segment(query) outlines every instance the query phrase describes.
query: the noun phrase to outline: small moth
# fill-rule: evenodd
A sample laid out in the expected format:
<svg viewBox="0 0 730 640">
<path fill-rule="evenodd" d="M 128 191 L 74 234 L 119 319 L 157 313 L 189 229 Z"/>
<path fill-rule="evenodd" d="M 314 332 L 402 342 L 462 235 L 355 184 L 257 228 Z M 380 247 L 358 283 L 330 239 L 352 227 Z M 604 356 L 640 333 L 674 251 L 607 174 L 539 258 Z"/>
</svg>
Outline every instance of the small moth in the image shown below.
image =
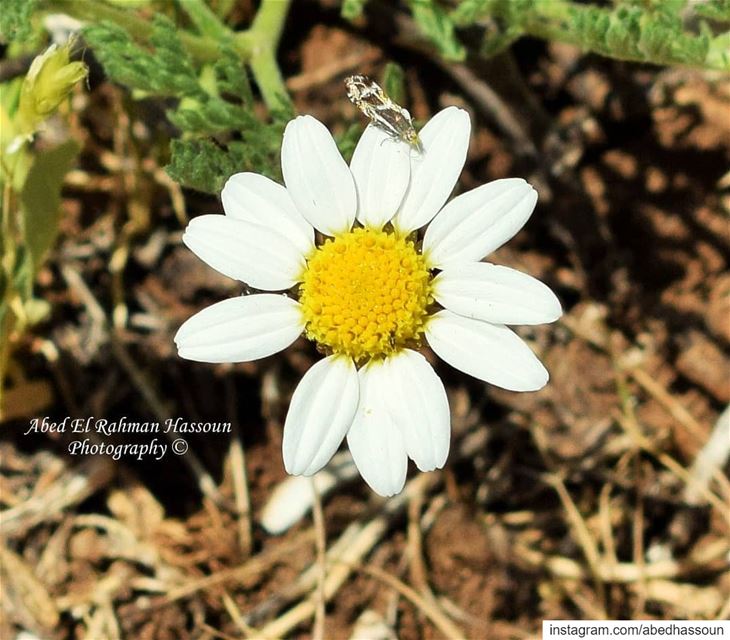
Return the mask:
<svg viewBox="0 0 730 640">
<path fill-rule="evenodd" d="M 367 76 L 363 75 L 355 75 L 345 78 L 348 98 L 363 114 L 367 116 L 372 124 L 383 130 L 393 138 L 407 143 L 418 151 L 423 153 L 423 147 L 420 139 L 413 126 L 411 117 L 408 111 L 394 102 L 376 82 Z"/>
</svg>

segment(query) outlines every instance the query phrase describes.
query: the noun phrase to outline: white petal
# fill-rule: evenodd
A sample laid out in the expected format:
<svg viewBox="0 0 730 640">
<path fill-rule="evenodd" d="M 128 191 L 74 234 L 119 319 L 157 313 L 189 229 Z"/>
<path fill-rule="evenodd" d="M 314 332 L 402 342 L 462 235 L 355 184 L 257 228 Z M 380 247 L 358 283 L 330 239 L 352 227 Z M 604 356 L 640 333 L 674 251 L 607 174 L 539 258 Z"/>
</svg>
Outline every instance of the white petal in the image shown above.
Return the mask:
<svg viewBox="0 0 730 640">
<path fill-rule="evenodd" d="M 283 440 L 283 454 L 285 467 L 288 473 L 295 475 L 312 475 L 322 468 L 335 453 L 353 421 L 359 398 L 359 385 L 357 371 L 351 359 L 338 356 L 330 356 L 313 365 L 302 379 L 294 392 L 285 422 Z"/>
<path fill-rule="evenodd" d="M 245 282 L 255 288 L 274 291 L 288 289 L 297 282 L 304 268 L 304 259 L 300 250 L 282 235 L 260 225 L 232 218 L 227 215 L 202 215 L 193 219 L 185 230 L 182 240 L 197 256 L 224 275 Z"/>
<path fill-rule="evenodd" d="M 499 247 L 515 235 L 530 217 L 537 201 L 537 192 L 522 179 L 514 178 L 494 181 L 460 195 L 446 205 L 426 231 L 423 243 L 423 250 L 433 267 L 441 268 L 447 265 L 479 260 Z"/>
<path fill-rule="evenodd" d="M 400 492 L 404 485 L 407 471 L 407 455 L 401 432 L 396 426 L 383 400 L 385 378 L 382 363 L 372 361 L 359 370 L 360 390 L 360 399 L 353 423 L 347 435 L 347 441 L 354 460 L 363 478 L 372 489 L 382 496 L 391 496 Z"/>
<path fill-rule="evenodd" d="M 410 146 L 389 136 L 385 131 L 370 124 L 362 135 L 354 151 L 350 166 L 355 182 L 358 194 L 358 210 L 357 219 L 364 225 L 379 229 L 393 217 L 402 201 L 409 184 L 410 170 Z"/>
<path fill-rule="evenodd" d="M 255 294 L 225 300 L 205 308 L 187 320 L 179 329 L 174 339 L 181 357 L 191 360 L 214 363 L 251 361 L 266 357 L 284 349 L 296 340 L 303 330 L 303 320 L 298 302 L 277 294 Z"/>
<path fill-rule="evenodd" d="M 312 480 L 321 499 L 341 487 L 346 482 L 358 477 L 358 471 L 348 450 L 335 455 L 323 470 L 315 474 L 311 480 L 302 476 L 289 476 L 274 488 L 262 510 L 259 521 L 263 528 L 270 534 L 277 535 L 283 533 L 301 520 L 313 506 L 314 498 L 312 487 Z"/>
<path fill-rule="evenodd" d="M 453 106 L 441 111 L 432 118 L 419 133 L 424 150 L 422 154 L 416 153 L 411 154 L 411 176 L 410 185 L 399 211 L 394 219 L 394 225 L 402 232 L 410 232 L 427 224 L 441 208 L 454 188 L 463 167 L 468 149 L 471 125 L 468 112 Z"/>
<path fill-rule="evenodd" d="M 521 338 L 507 327 L 467 318 L 455 314 L 447 310 L 442 310 L 430 318 L 426 328 L 426 340 L 439 357 L 456 368 L 472 376 L 500 387 L 514 391 L 534 391 L 543 387 L 549 379 L 549 374 L 539 360 Z"/>
<path fill-rule="evenodd" d="M 447 267 L 433 280 L 433 293 L 436 300 L 444 307 L 455 313 L 470 318 L 501 324 L 526 324 L 530 325 L 552 322 L 558 319 L 562 314 L 560 302 L 551 289 L 537 279 L 508 267 L 478 262 L 471 262 Z"/>
<path fill-rule="evenodd" d="M 227 181 L 221 193 L 221 199 L 227 216 L 261 225 L 279 233 L 288 239 L 305 255 L 314 247 L 314 229 L 299 213 L 285 187 L 262 175 L 246 172 L 233 175 Z"/>
<path fill-rule="evenodd" d="M 353 224 L 357 209 L 357 195 L 352 174 L 341 156 L 331 135 L 324 125 L 311 116 L 298 116 L 287 125 L 284 135 L 281 154 L 282 170 L 287 189 L 299 211 L 309 223 L 324 234 L 331 236 L 349 229 Z"/>
<path fill-rule="evenodd" d="M 450 442 L 450 414 L 447 396 L 442 382 L 426 359 L 419 353 L 406 349 L 385 361 L 384 372 L 387 380 L 384 386 L 386 404 L 397 426 L 401 431 L 408 456 L 412 458 L 421 471 L 431 471 L 444 465 L 448 454 Z"/>
</svg>

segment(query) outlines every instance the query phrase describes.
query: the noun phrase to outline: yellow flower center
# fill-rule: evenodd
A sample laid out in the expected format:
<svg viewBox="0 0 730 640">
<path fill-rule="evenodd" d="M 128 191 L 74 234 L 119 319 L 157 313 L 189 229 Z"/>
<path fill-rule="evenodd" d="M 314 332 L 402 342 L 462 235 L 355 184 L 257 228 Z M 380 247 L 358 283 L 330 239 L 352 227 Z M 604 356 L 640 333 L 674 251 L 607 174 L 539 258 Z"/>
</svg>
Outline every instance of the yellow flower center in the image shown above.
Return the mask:
<svg viewBox="0 0 730 640">
<path fill-rule="evenodd" d="M 306 336 L 335 353 L 350 356 L 357 362 L 388 355 L 418 340 L 423 331 L 428 305 L 432 302 L 431 277 L 423 257 L 416 252 L 413 242 L 384 231 L 357 228 L 325 242 L 310 255 L 300 288 L 300 301 L 306 324 Z"/>
</svg>

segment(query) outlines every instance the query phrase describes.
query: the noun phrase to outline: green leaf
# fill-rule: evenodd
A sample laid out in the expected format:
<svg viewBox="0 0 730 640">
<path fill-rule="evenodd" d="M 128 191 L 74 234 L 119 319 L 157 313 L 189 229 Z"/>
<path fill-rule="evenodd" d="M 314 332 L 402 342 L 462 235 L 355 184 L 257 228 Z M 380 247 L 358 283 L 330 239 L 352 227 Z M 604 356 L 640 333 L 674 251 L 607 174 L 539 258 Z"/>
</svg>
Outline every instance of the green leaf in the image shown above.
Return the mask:
<svg viewBox="0 0 730 640">
<path fill-rule="evenodd" d="M 38 0 L 2 0 L 2 7 L 0 11 L 0 40 L 7 42 L 22 40 L 28 37 L 31 32 L 32 23 L 31 19 L 36 7 Z"/>
<path fill-rule="evenodd" d="M 44 321 L 51 315 L 52 307 L 48 301 L 38 298 L 31 298 L 25 301 L 23 308 L 25 315 L 25 319 L 28 325 L 32 326 Z"/>
<path fill-rule="evenodd" d="M 215 72 L 218 79 L 218 88 L 221 93 L 229 94 L 233 97 L 238 98 L 244 105 L 254 105 L 254 99 L 247 69 L 240 60 L 236 52 L 230 47 L 225 46 L 221 48 L 221 56 L 215 65 Z"/>
<path fill-rule="evenodd" d="M 462 0 L 451 12 L 449 16 L 452 22 L 457 26 L 469 26 L 475 23 L 478 19 L 487 14 L 494 0 Z"/>
<path fill-rule="evenodd" d="M 24 242 L 30 255 L 34 271 L 38 270 L 46 253 L 54 243 L 58 230 L 62 184 L 65 174 L 70 170 L 80 150 L 79 146 L 74 140 L 70 140 L 48 151 L 39 154 L 31 167 L 20 195 L 20 200 L 23 219 Z"/>
<path fill-rule="evenodd" d="M 202 94 L 192 59 L 180 41 L 175 24 L 165 17 L 158 14 L 153 21 L 153 31 L 150 38 L 151 50 L 139 46 L 124 29 L 111 22 L 103 22 L 83 28 L 84 37 L 93 48 L 107 75 L 113 80 L 129 87 L 158 95 L 179 97 Z"/>
<path fill-rule="evenodd" d="M 708 53 L 705 62 L 712 68 L 721 69 L 730 72 L 730 30 L 714 37 L 711 41 Z"/>
<path fill-rule="evenodd" d="M 23 301 L 29 300 L 32 296 L 34 277 L 33 261 L 27 247 L 19 246 L 14 255 L 14 262 L 12 266 L 11 276 L 12 284 L 9 289 L 16 291 Z"/>
<path fill-rule="evenodd" d="M 4 268 L 0 264 L 0 306 L 5 299 L 8 287 L 9 281 Z"/>
<path fill-rule="evenodd" d="M 500 54 L 508 48 L 524 34 L 524 30 L 519 26 L 513 25 L 502 31 L 495 30 L 485 33 L 479 50 L 481 55 L 485 58 L 490 58 Z"/>
<path fill-rule="evenodd" d="M 385 91 L 396 103 L 401 104 L 405 99 L 405 75 L 402 67 L 394 62 L 387 63 L 382 76 L 382 85 Z"/>
<path fill-rule="evenodd" d="M 620 7 L 615 13 L 608 16 L 607 28 L 604 34 L 604 41 L 609 50 L 621 51 L 637 57 L 640 53 L 638 46 L 638 42 L 641 35 L 641 12 L 638 10 L 633 10 L 629 8 Z"/>
<path fill-rule="evenodd" d="M 171 140 L 171 160 L 165 169 L 171 178 L 189 187 L 199 191 L 210 193 L 219 193 L 226 179 L 236 171 L 235 163 L 228 152 L 209 139 L 191 139 L 187 140 Z"/>
<path fill-rule="evenodd" d="M 359 18 L 362 14 L 367 0 L 344 0 L 341 9 L 341 13 L 342 17 L 348 20 L 353 20 Z"/>
<path fill-rule="evenodd" d="M 446 60 L 461 61 L 466 58 L 466 51 L 464 47 L 459 41 L 455 33 L 455 25 L 446 12 L 435 0 L 409 0 L 409 2 L 414 19 L 424 33 L 443 56 Z"/>
<path fill-rule="evenodd" d="M 351 125 L 342 133 L 334 136 L 337 145 L 345 161 L 349 164 L 358 141 L 363 132 L 363 127 L 359 122 Z"/>
<path fill-rule="evenodd" d="M 730 22 L 730 0 L 708 0 L 705 2 L 693 5 L 694 11 L 701 16 L 715 21 Z"/>
<path fill-rule="evenodd" d="M 182 140 L 173 140 L 171 148 L 171 160 L 167 170 L 170 176 L 184 185 L 205 192 L 218 193 L 227 178 L 234 173 L 242 171 L 253 171 L 276 179 L 280 178 L 279 158 L 282 135 L 286 123 L 292 116 L 290 112 L 272 113 L 272 122 L 266 123 L 257 118 L 251 109 L 229 103 L 217 98 L 210 98 L 207 102 L 168 113 L 170 120 L 187 132 L 206 136 L 213 133 L 223 133 L 234 129 L 241 138 L 228 141 L 225 146 L 206 137 L 192 137 Z"/>
</svg>

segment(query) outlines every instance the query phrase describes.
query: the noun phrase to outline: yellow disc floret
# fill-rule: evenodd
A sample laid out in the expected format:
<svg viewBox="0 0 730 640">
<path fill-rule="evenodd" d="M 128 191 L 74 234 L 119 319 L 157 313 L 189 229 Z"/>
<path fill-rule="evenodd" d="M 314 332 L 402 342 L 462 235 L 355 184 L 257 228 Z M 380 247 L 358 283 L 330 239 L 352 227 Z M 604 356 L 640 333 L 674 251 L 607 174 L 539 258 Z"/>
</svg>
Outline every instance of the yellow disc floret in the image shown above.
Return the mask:
<svg viewBox="0 0 730 640">
<path fill-rule="evenodd" d="M 430 274 L 421 255 L 416 251 L 413 242 L 385 231 L 357 228 L 324 242 L 309 258 L 300 289 L 300 303 L 305 317 L 307 337 L 334 352 L 350 356 L 357 362 L 388 355 L 419 339 L 423 331 L 428 305 L 432 302 Z"/>
</svg>

